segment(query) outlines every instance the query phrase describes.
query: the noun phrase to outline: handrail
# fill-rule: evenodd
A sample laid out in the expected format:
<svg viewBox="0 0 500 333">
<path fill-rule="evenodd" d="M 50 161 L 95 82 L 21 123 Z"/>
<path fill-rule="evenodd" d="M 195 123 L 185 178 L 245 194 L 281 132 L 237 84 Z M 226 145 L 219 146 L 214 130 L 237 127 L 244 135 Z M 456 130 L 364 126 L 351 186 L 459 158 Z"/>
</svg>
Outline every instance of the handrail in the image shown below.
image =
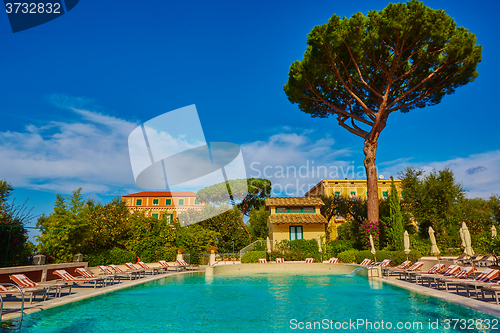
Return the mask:
<svg viewBox="0 0 500 333">
<path fill-rule="evenodd" d="M 12 286 L 19 290 L 20 293 L 22 297 L 22 302 L 21 313 L 19 329 L 21 327 L 23 319 L 24 310 L 24 306 L 25 300 L 24 293 L 21 288 L 17 285 L 12 283 L 0 283 L 0 285 L 11 286 Z M 0 322 L 1 320 L 3 309 L 3 298 L 2 300 L 2 312 L 0 312 Z M 1 296 L 0 294 L 0 298 L 1 300 Z"/>
<path fill-rule="evenodd" d="M 242 249 L 240 251 L 240 258 L 246 253 L 253 250 L 255 247 L 257 243 L 262 244 L 264 243 L 265 245 L 266 240 L 256 240 Z"/>
<path fill-rule="evenodd" d="M 0 304 L 1 302 L 0 309 L 0 324 L 1 322 L 1 321 L 3 313 L 3 299 L 0 293 Z"/>
</svg>

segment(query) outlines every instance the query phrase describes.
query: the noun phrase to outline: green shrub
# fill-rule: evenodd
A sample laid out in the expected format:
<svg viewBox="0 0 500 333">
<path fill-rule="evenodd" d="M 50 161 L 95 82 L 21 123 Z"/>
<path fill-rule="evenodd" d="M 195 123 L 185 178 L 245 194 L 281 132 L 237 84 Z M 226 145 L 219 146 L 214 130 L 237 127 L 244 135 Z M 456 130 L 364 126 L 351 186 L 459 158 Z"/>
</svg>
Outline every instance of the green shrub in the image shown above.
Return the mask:
<svg viewBox="0 0 500 333">
<path fill-rule="evenodd" d="M 405 251 L 394 251 L 393 254 L 391 266 L 397 266 L 403 262 L 407 260 L 407 255 L 403 252 Z M 412 249 L 408 256 L 408 260 L 409 260 L 413 263 L 414 263 L 419 260 L 422 256 L 420 252 Z"/>
<path fill-rule="evenodd" d="M 172 261 L 176 260 L 177 248 L 173 246 L 164 246 L 163 248 L 159 247 L 155 248 L 146 248 L 136 254 L 140 257 L 141 261 L 148 263 L 157 262 L 160 260 Z"/>
<path fill-rule="evenodd" d="M 321 255 L 319 252 L 318 242 L 314 239 L 310 240 L 300 239 L 302 240 L 295 240 L 291 241 L 287 240 L 283 240 L 277 243 L 275 247 L 276 251 L 273 251 L 270 256 L 270 260 L 277 258 L 283 257 L 287 261 L 302 261 L 308 258 L 314 258 L 317 263 L 321 260 Z"/>
<path fill-rule="evenodd" d="M 340 253 L 338 254 L 338 258 L 341 262 L 346 263 L 351 263 L 356 262 L 356 256 L 359 251 L 354 249 L 352 249 Z"/>
<path fill-rule="evenodd" d="M 262 241 L 257 243 L 256 243 L 254 247 L 253 251 L 266 251 L 267 249 L 267 241 Z"/>
<path fill-rule="evenodd" d="M 277 258 L 279 258 L 284 257 L 283 253 L 279 251 L 273 251 L 269 254 L 268 259 L 268 260 L 272 260 L 273 261 Z"/>
<path fill-rule="evenodd" d="M 135 256 L 132 252 L 115 247 L 110 250 L 104 250 L 96 253 L 88 254 L 84 254 L 84 260 L 88 262 L 89 266 L 93 266 L 114 264 L 119 265 L 123 264 L 127 262 L 135 262 Z"/>
<path fill-rule="evenodd" d="M 266 258 L 266 251 L 249 251 L 242 256 L 241 261 L 243 263 L 252 263 L 257 262 L 262 258 Z"/>
<path fill-rule="evenodd" d="M 341 262 L 346 263 L 360 263 L 366 258 L 374 260 L 373 254 L 369 250 L 360 251 L 352 249 L 339 253 L 337 257 L 338 257 Z M 391 266 L 396 266 L 407 260 L 406 254 L 402 251 L 394 251 L 380 250 L 376 252 L 376 258 L 378 263 L 386 259 L 391 259 L 392 261 Z M 412 250 L 408 256 L 408 260 L 412 261 L 412 263 L 416 262 L 422 256 L 420 252 Z"/>
<path fill-rule="evenodd" d="M 334 241 L 330 241 L 325 244 L 325 248 L 323 251 L 325 259 L 326 258 L 337 257 L 339 253 L 349 250 L 353 249 L 357 249 L 357 244 L 355 241 L 345 240 L 338 240 Z"/>
</svg>

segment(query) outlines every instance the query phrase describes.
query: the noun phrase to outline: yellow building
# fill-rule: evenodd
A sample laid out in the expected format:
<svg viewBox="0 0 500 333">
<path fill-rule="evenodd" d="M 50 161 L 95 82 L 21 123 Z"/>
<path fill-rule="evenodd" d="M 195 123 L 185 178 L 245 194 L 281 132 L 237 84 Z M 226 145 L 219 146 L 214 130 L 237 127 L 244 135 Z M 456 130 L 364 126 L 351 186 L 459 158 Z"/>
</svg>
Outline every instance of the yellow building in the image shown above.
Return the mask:
<svg viewBox="0 0 500 333">
<path fill-rule="evenodd" d="M 321 196 L 319 195 L 329 196 L 333 196 L 337 195 L 347 197 L 355 197 L 363 199 L 367 199 L 367 184 L 366 179 L 347 179 L 341 180 L 335 179 L 333 180 L 322 180 L 305 194 L 306 197 Z M 333 240 L 337 238 L 337 227 L 344 223 L 348 217 L 337 215 L 328 222 L 328 229 L 330 234 L 329 238 Z M 390 193 L 391 179 L 378 179 L 378 192 L 379 198 L 387 199 Z M 395 186 L 400 196 L 401 196 L 401 180 L 397 179 L 394 179 Z"/>
<path fill-rule="evenodd" d="M 151 191 L 153 192 L 141 192 L 122 196 L 122 199 L 131 212 L 137 211 L 142 212 L 147 216 L 162 218 L 163 215 L 167 215 L 167 219 L 171 221 L 177 220 L 178 213 L 192 209 L 200 209 L 204 205 L 196 200 L 196 193 L 188 191 L 172 192 L 168 191 L 162 192 Z"/>
<path fill-rule="evenodd" d="M 367 199 L 367 184 L 366 179 L 356 179 L 348 180 L 350 179 L 339 180 L 333 179 L 335 180 L 322 180 L 305 194 L 306 197 L 311 196 L 318 196 L 322 195 L 327 196 L 331 196 L 338 195 L 346 197 L 358 197 L 363 199 Z M 390 192 L 391 180 L 389 179 L 378 179 L 378 192 L 379 198 L 388 198 Z M 394 179 L 394 183 L 398 192 L 401 193 L 401 180 L 397 179 Z"/>
<path fill-rule="evenodd" d="M 273 245 L 282 240 L 311 239 L 317 239 L 318 236 L 324 236 L 327 222 L 325 218 L 320 214 L 320 207 L 324 205 L 321 199 L 316 197 L 280 197 L 276 198 L 265 198 L 266 210 L 271 211 L 267 221 L 267 225 L 269 229 L 269 238 L 273 241 Z"/>
</svg>

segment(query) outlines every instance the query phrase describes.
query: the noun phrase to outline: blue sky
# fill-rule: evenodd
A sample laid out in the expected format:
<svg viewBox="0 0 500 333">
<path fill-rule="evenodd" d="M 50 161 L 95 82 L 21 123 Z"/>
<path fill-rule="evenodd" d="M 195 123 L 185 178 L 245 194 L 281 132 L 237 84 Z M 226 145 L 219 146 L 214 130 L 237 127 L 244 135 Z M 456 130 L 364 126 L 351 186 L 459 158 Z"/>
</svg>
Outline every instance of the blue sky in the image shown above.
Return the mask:
<svg viewBox="0 0 500 333">
<path fill-rule="evenodd" d="M 320 165 L 328 168 L 328 176 L 358 178 L 363 165 L 362 140 L 337 125 L 334 119 L 312 119 L 289 102 L 283 90 L 291 63 L 302 58 L 306 45 L 306 36 L 315 25 L 326 23 L 333 14 L 350 17 L 353 13 L 384 9 L 389 1 L 254 1 L 180 2 L 155 0 L 145 2 L 84 0 L 64 16 L 38 27 L 13 35 L 6 14 L 0 17 L 0 37 L 2 41 L 0 90 L 2 94 L 0 130 L 0 178 L 10 182 L 16 189 L 13 195 L 19 204 L 28 198 L 34 214 L 50 214 L 56 193 L 67 194 L 81 186 L 85 196 L 107 201 L 111 198 L 142 190 L 135 185 L 127 149 L 127 135 L 141 123 L 168 111 L 195 104 L 202 124 L 206 140 L 232 142 L 241 146 L 249 178 L 268 175 L 276 186 L 276 194 L 300 195 L 323 177 L 314 173 Z M 497 15 L 500 9 L 498 1 L 424 1 L 427 6 L 444 9 L 457 23 L 475 33 L 479 44 L 483 46 L 483 59 L 478 68 L 479 76 L 476 81 L 459 89 L 437 106 L 412 111 L 408 114 L 392 114 L 380 138 L 377 159 L 379 174 L 395 176 L 408 165 L 428 169 L 450 167 L 472 197 L 489 197 L 492 193 L 500 195 L 500 148 L 496 138 L 500 115 L 495 99 L 499 72 Z M 303 172 L 294 178 L 293 170 Z M 279 172 L 288 168 L 288 175 Z"/>
</svg>

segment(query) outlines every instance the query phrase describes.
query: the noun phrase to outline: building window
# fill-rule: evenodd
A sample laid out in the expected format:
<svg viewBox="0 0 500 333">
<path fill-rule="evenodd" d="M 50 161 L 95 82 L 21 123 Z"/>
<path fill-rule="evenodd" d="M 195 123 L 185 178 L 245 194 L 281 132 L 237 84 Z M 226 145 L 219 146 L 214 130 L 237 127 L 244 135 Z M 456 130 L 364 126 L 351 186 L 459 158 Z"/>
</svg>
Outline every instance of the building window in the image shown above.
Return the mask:
<svg viewBox="0 0 500 333">
<path fill-rule="evenodd" d="M 166 199 L 166 205 L 172 205 L 172 199 Z"/>
<path fill-rule="evenodd" d="M 340 196 L 340 191 L 336 191 L 335 194 L 335 196 Z"/>
<path fill-rule="evenodd" d="M 356 197 L 356 192 L 350 192 L 351 197 Z"/>
<path fill-rule="evenodd" d="M 153 213 L 152 216 L 153 217 L 158 219 L 159 218 L 159 214 L 157 213 Z"/>
<path fill-rule="evenodd" d="M 159 205 L 159 199 L 153 199 L 153 205 Z"/>
<path fill-rule="evenodd" d="M 315 213 L 315 208 L 313 207 L 303 207 L 302 212 L 305 213 Z"/>
<path fill-rule="evenodd" d="M 142 205 L 142 199 L 136 199 L 136 205 L 138 206 Z"/>
<path fill-rule="evenodd" d="M 167 217 L 166 218 L 167 222 L 171 224 L 173 221 L 173 214 L 169 214 L 165 216 Z"/>
<path fill-rule="evenodd" d="M 184 199 L 178 199 L 178 205 L 184 205 Z"/>
<path fill-rule="evenodd" d="M 277 207 L 276 209 L 276 213 L 288 213 L 288 207 Z"/>
<path fill-rule="evenodd" d="M 290 207 L 289 210 L 290 213 L 301 213 L 301 207 Z"/>
<path fill-rule="evenodd" d="M 200 203 L 196 198 L 195 201 L 195 205 L 200 205 Z"/>
<path fill-rule="evenodd" d="M 303 237 L 302 226 L 291 226 L 289 227 L 290 241 L 294 240 L 303 239 Z"/>
<path fill-rule="evenodd" d="M 386 191 L 382 192 L 382 194 L 383 198 L 387 198 L 388 197 L 388 193 L 389 192 Z"/>
</svg>

